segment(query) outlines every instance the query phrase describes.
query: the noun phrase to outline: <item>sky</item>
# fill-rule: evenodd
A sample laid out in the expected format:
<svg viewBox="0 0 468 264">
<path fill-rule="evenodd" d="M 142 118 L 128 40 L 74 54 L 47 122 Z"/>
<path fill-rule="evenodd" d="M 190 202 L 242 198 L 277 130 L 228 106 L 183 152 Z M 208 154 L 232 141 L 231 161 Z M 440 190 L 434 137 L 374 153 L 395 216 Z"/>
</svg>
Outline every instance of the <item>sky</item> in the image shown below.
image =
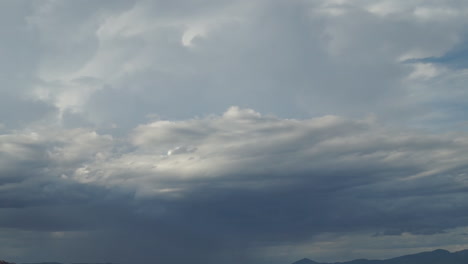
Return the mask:
<svg viewBox="0 0 468 264">
<path fill-rule="evenodd" d="M 0 0 L 0 257 L 17 263 L 39 261 L 192 264 L 288 264 L 305 257 L 319 261 L 340 261 L 362 258 L 380 259 L 440 248 L 455 251 L 468 248 L 468 20 L 468 1 L 460 0 L 159 0 L 148 1 L 94 0 Z"/>
</svg>

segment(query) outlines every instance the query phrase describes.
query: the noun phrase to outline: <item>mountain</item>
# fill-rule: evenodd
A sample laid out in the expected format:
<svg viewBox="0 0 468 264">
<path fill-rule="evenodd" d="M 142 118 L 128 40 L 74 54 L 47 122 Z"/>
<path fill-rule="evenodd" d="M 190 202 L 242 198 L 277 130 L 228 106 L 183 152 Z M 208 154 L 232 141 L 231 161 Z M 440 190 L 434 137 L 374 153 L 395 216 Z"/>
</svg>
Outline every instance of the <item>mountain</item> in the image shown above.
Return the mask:
<svg viewBox="0 0 468 264">
<path fill-rule="evenodd" d="M 294 264 L 321 264 L 319 263 L 306 258 L 305 258 L 303 259 L 302 259 L 293 263 Z"/>
<path fill-rule="evenodd" d="M 327 263 L 320 263 L 306 258 L 295 262 L 292 264 L 468 264 L 468 250 L 464 250 L 456 252 L 450 253 L 449 251 L 441 249 L 437 249 L 437 250 L 402 256 L 394 258 L 383 260 L 378 260 L 358 259 L 350 261 L 345 262 Z"/>
<path fill-rule="evenodd" d="M 61 264 L 63 263 L 55 262 L 39 262 L 35 263 L 21 263 L 24 264 Z"/>
<path fill-rule="evenodd" d="M 21 263 L 24 264 L 62 264 L 64 263 L 54 262 L 39 262 L 35 263 Z M 97 263 L 70 263 L 73 264 L 114 264 L 116 263 L 106 262 L 101 262 Z M 6 263 L 8 262 L 4 263 L 0 262 L 0 264 L 15 264 L 13 263 Z"/>
<path fill-rule="evenodd" d="M 38 262 L 34 263 L 21 263 L 24 264 L 62 264 L 64 263 L 54 262 Z M 97 263 L 70 263 L 73 264 L 114 264 L 116 263 L 104 262 L 101 262 Z M 15 263 L 10 263 L 6 262 L 4 263 L 0 262 L 0 264 L 13 264 Z"/>
<path fill-rule="evenodd" d="M 342 262 L 326 263 L 322 263 L 311 260 L 307 258 L 302 259 L 291 264 L 468 264 L 468 250 L 464 250 L 452 253 L 446 250 L 441 249 L 437 249 L 437 250 L 407 255 L 402 256 L 389 259 L 380 260 L 357 259 L 350 261 Z M 38 263 L 22 263 L 25 264 L 63 264 L 56 262 L 40 262 Z M 71 263 L 74 264 L 113 264 L 111 263 Z M 0 264 L 16 264 L 1 260 L 0 259 Z"/>
<path fill-rule="evenodd" d="M 0 260 L 0 264 L 14 264 L 16 263 L 9 262 L 2 260 Z"/>
</svg>

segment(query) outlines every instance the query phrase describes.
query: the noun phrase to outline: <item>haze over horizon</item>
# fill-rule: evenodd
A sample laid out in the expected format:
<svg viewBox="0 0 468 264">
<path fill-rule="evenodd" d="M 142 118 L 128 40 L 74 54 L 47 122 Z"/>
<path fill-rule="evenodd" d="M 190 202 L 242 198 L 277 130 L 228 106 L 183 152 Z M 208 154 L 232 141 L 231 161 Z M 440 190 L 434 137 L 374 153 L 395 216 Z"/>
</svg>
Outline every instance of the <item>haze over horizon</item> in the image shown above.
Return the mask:
<svg viewBox="0 0 468 264">
<path fill-rule="evenodd" d="M 36 0 L 1 0 L 0 11 L 0 259 L 18 263 L 47 261 L 72 262 L 239 264 L 287 264 L 306 257 L 322 262 L 367 258 L 381 259 L 440 248 L 452 251 L 468 249 L 468 87 L 468 1 L 458 0 L 232 0 L 159 0 L 147 1 L 117 0 Z"/>
</svg>

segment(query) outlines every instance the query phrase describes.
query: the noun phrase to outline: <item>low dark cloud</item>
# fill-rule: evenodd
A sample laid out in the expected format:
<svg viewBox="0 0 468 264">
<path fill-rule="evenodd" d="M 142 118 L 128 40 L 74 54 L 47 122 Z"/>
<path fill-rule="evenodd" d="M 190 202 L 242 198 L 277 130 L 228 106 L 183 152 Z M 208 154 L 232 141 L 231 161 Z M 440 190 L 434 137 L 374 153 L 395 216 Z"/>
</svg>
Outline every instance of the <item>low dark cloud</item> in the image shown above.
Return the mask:
<svg viewBox="0 0 468 264">
<path fill-rule="evenodd" d="M 59 252 L 48 256 L 62 261 L 74 257 L 78 260 L 96 260 L 152 262 L 179 263 L 190 260 L 195 263 L 236 262 L 254 263 L 264 256 L 258 245 L 277 245 L 306 243 L 324 234 L 369 233 L 369 239 L 387 236 L 442 234 L 464 226 L 468 219 L 465 182 L 467 142 L 465 135 L 442 135 L 422 133 L 416 131 L 384 128 L 374 120 L 352 120 L 331 116 L 307 120 L 283 119 L 272 116 L 264 116 L 252 110 L 233 107 L 220 116 L 177 121 L 157 121 L 139 126 L 128 139 L 111 137 L 82 129 L 42 131 L 21 135 L 2 135 L 2 155 L 9 158 L 10 170 L 2 171 L 0 225 L 4 229 L 22 230 L 43 238 L 46 250 L 52 250 L 60 240 Z M 33 259 L 38 250 L 31 244 L 20 259 Z M 9 178 L 11 170 L 19 174 Z"/>
</svg>

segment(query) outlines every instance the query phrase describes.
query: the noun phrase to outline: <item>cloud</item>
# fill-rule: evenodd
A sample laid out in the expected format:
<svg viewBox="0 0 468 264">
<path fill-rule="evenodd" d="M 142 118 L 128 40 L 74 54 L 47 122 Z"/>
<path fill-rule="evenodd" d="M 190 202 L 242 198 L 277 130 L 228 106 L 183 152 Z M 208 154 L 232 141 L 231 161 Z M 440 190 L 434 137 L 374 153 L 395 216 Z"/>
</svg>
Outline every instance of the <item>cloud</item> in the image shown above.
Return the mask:
<svg viewBox="0 0 468 264">
<path fill-rule="evenodd" d="M 131 135 L 132 152 L 114 157 L 107 161 L 106 166 L 117 166 L 107 168 L 119 172 L 136 169 L 145 175 L 154 174 L 153 181 L 168 175 L 173 178 L 204 178 L 230 176 L 234 174 L 243 175 L 282 175 L 287 174 L 298 175 L 308 171 L 322 171 L 334 167 L 348 167 L 357 169 L 366 167 L 371 171 L 374 167 L 380 170 L 408 170 L 400 177 L 405 178 L 430 176 L 463 165 L 464 161 L 461 154 L 464 150 L 466 141 L 462 135 L 455 137 L 451 135 L 439 136 L 408 131 L 387 131 L 372 119 L 351 120 L 335 116 L 326 116 L 309 120 L 283 119 L 272 116 L 264 116 L 250 109 L 242 109 L 238 107 L 231 107 L 223 115 L 179 121 L 158 121 L 138 126 Z M 119 179 L 102 175 L 108 181 Z M 89 170 L 91 165 L 100 167 L 100 163 L 86 165 Z"/>
<path fill-rule="evenodd" d="M 304 117 L 337 114 L 355 118 L 372 112 L 391 120 L 417 119 L 418 102 L 410 99 L 411 90 L 400 83 L 413 72 L 410 66 L 401 62 L 401 58 L 410 59 L 443 55 L 459 43 L 464 31 L 464 8 L 446 7 L 456 13 L 446 13 L 443 19 L 436 16 L 427 16 L 421 23 L 420 8 L 433 13 L 442 8 L 438 3 L 429 3 L 421 7 L 419 1 L 410 1 L 304 2 L 284 3 L 277 1 L 232 2 L 220 1 L 205 1 L 201 4 L 172 5 L 163 1 L 152 3 L 146 1 L 86 2 L 78 7 L 71 3 L 51 2 L 34 5 L 25 20 L 26 28 L 40 39 L 39 45 L 31 46 L 42 56 L 34 59 L 36 67 L 32 74 L 42 81 L 30 83 L 28 95 L 58 110 L 58 114 L 64 123 L 92 124 L 102 127 L 116 126 L 126 132 L 146 121 L 145 116 L 155 114 L 170 119 L 184 119 L 221 111 L 230 105 L 238 105 L 285 117 Z M 93 83 L 75 82 L 81 78 L 93 78 Z M 180 103 L 182 98 L 192 98 L 188 104 Z M 341 10 L 336 14 L 329 10 Z"/>
<path fill-rule="evenodd" d="M 251 260 L 259 258 L 265 248 L 262 244 L 303 244 L 327 233 L 342 234 L 352 232 L 367 233 L 372 241 L 372 234 L 389 235 L 433 235 L 464 227 L 468 216 L 466 212 L 466 157 L 468 138 L 462 134 L 436 134 L 384 126 L 372 118 L 356 120 L 333 116 L 308 119 L 285 119 L 238 107 L 231 107 L 224 114 L 177 121 L 156 121 L 138 126 L 125 138 L 116 138 L 83 129 L 59 130 L 55 131 L 38 129 L 34 132 L 2 136 L 2 158 L 18 176 L 2 182 L 2 206 L 0 227 L 51 233 L 50 241 L 64 238 L 68 232 L 82 232 L 84 237 L 77 240 L 70 239 L 67 243 L 89 243 L 90 239 L 103 242 L 113 238 L 126 240 L 115 245 L 123 250 L 131 241 L 142 247 L 130 249 L 130 253 L 115 253 L 116 258 L 128 259 L 139 251 L 143 258 L 179 263 L 171 252 L 160 258 L 145 251 L 150 240 L 168 250 L 183 242 L 194 250 L 186 253 L 187 258 L 198 257 L 206 261 L 220 261 L 238 250 Z M 210 253 L 215 247 L 222 252 L 210 260 L 200 256 Z M 63 236 L 56 236 L 57 232 L 65 232 Z M 104 257 L 104 253 L 89 256 Z M 7 180 L 9 173 L 2 173 Z M 34 223 L 28 220 L 34 216 Z"/>
<path fill-rule="evenodd" d="M 301 259 L 307 253 L 319 254 L 327 262 L 334 256 L 356 256 L 354 249 L 361 246 L 366 254 L 378 256 L 387 244 L 426 249 L 437 244 L 417 242 L 439 239 L 450 249 L 468 245 L 461 233 L 466 233 L 466 190 L 467 138 L 465 134 L 466 72 L 464 65 L 467 5 L 462 1 L 303 1 L 160 1 L 0 2 L 0 13 L 2 41 L 0 45 L 0 234 L 5 248 L 0 253 L 16 262 L 49 261 L 51 257 L 64 262 L 95 261 L 182 263 L 256 263 L 293 260 L 287 254 Z M 333 245 L 345 247 L 339 254 Z M 396 246 L 395 251 L 410 253 Z"/>
</svg>

